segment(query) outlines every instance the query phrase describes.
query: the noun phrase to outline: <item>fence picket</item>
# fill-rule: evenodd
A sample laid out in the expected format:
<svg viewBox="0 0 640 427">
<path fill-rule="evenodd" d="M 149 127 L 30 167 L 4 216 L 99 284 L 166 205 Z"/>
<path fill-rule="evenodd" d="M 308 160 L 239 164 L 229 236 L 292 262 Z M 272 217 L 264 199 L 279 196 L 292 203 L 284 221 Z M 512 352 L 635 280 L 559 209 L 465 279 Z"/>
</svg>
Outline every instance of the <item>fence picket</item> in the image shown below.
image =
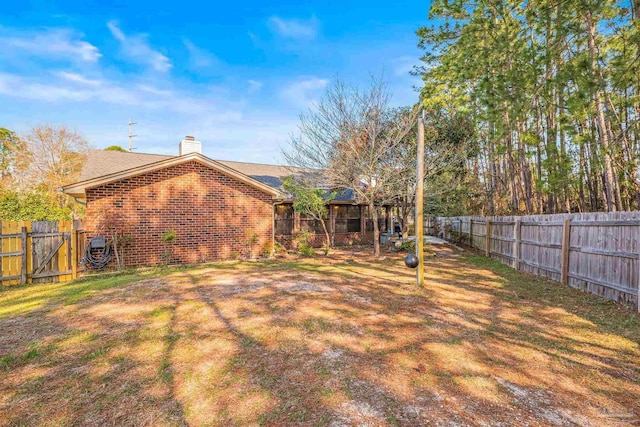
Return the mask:
<svg viewBox="0 0 640 427">
<path fill-rule="evenodd" d="M 562 244 L 561 275 L 561 283 L 567 286 L 568 282 L 570 247 L 571 218 L 567 217 L 564 221 L 562 235 Z"/>
<path fill-rule="evenodd" d="M 521 254 L 520 256 L 521 244 L 521 222 L 519 219 L 515 221 L 514 230 L 514 245 L 513 249 L 514 257 L 514 269 L 519 271 L 520 267 L 520 260 Z"/>
<path fill-rule="evenodd" d="M 640 312 L 640 212 L 619 212 L 615 213 L 590 213 L 492 217 L 475 217 L 435 218 L 434 222 L 442 224 L 454 223 L 460 227 L 458 235 L 464 233 L 463 224 L 469 223 L 469 245 L 483 251 L 485 255 L 522 271 L 565 283 L 570 286 L 627 304 L 637 305 Z M 443 238 L 450 238 L 449 233 L 443 233 Z M 479 230 L 484 227 L 484 236 Z"/>
<path fill-rule="evenodd" d="M 68 221 L 54 222 L 13 222 L 5 221 L 1 223 L 0 246 L 0 264 L 1 270 L 0 285 L 4 286 L 36 282 L 40 283 L 54 281 L 65 282 L 77 278 L 77 263 L 78 237 L 85 238 L 72 228 L 72 223 Z"/>
</svg>

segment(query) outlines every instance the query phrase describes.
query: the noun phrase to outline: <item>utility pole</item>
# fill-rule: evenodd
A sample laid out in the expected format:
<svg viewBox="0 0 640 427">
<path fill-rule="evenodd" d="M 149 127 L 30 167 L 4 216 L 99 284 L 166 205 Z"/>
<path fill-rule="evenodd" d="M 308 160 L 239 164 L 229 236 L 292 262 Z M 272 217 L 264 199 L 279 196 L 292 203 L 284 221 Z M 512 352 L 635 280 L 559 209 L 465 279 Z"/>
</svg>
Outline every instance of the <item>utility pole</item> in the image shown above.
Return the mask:
<svg viewBox="0 0 640 427">
<path fill-rule="evenodd" d="M 417 162 L 417 166 L 415 208 L 416 255 L 418 259 L 418 267 L 416 272 L 417 287 L 424 288 L 424 205 L 423 199 L 424 195 L 424 146 L 425 142 L 424 118 L 424 112 L 422 111 L 418 118 Z"/>
<path fill-rule="evenodd" d="M 130 118 L 129 120 L 128 125 L 128 132 L 129 148 L 129 152 L 131 152 L 135 149 L 133 146 L 132 142 L 134 137 L 138 137 L 136 136 L 138 135 L 132 134 L 132 129 L 133 125 L 137 124 L 136 122 L 132 122 Z"/>
</svg>

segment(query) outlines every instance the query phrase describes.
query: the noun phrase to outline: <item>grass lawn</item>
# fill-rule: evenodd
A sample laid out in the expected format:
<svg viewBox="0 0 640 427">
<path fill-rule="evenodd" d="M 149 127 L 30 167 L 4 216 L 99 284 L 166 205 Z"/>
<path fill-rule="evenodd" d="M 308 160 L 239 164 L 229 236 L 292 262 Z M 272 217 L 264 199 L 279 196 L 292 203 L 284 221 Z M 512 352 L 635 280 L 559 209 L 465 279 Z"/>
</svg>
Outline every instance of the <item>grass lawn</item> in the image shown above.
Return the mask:
<svg viewBox="0 0 640 427">
<path fill-rule="evenodd" d="M 427 289 L 416 289 L 413 276 L 396 253 L 374 261 L 368 252 L 335 251 L 329 258 L 260 262 L 232 262 L 160 272 L 142 272 L 84 280 L 69 284 L 47 284 L 0 291 L 0 425 L 317 425 L 321 426 L 392 425 L 638 425 L 640 421 L 640 315 L 591 295 L 521 274 L 480 257 L 441 247 L 426 263 Z"/>
</svg>

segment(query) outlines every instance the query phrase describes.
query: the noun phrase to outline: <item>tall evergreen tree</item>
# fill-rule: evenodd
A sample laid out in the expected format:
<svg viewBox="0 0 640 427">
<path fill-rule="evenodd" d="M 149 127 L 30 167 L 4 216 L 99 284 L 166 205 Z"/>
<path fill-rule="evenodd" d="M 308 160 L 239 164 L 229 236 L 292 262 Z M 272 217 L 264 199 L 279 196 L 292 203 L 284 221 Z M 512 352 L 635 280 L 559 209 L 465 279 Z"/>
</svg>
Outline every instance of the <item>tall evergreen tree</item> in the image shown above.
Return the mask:
<svg viewBox="0 0 640 427">
<path fill-rule="evenodd" d="M 640 40 L 637 5 L 609 0 L 535 0 L 531 1 L 501 0 L 481 0 L 477 2 L 437 0 L 432 4 L 430 15 L 439 24 L 419 29 L 420 46 L 425 49 L 424 66 L 417 71 L 423 76 L 422 103 L 431 108 L 453 105 L 468 112 L 473 119 L 478 142 L 477 155 L 466 164 L 484 192 L 482 209 L 473 213 L 552 213 L 556 212 L 637 209 L 640 201 L 640 143 L 638 134 L 640 62 L 638 58 Z M 472 209 L 472 200 L 466 200 L 467 208 Z"/>
</svg>

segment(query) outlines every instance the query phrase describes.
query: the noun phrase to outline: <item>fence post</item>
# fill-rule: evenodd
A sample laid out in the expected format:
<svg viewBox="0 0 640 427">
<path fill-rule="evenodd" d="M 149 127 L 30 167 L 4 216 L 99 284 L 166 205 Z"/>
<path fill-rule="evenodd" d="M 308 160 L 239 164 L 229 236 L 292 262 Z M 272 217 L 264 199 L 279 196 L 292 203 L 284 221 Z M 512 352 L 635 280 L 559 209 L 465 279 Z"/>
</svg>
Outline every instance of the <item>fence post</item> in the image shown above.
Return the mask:
<svg viewBox="0 0 640 427">
<path fill-rule="evenodd" d="M 445 240 L 450 241 L 451 239 L 451 219 L 447 217 L 446 216 L 444 221 L 445 227 L 444 225 L 445 233 Z M 447 224 L 447 223 L 449 223 L 448 227 Z"/>
<path fill-rule="evenodd" d="M 21 231 L 21 275 L 20 284 L 27 284 L 27 256 L 28 258 L 27 249 L 27 228 L 24 226 L 22 226 Z"/>
<path fill-rule="evenodd" d="M 77 242 L 78 238 L 77 231 L 75 227 L 75 222 L 72 229 L 71 240 L 71 260 L 72 280 L 77 279 L 77 273 L 78 253 L 77 255 L 78 250 L 78 246 Z"/>
<path fill-rule="evenodd" d="M 520 260 L 521 240 L 521 219 L 516 219 L 514 226 L 514 245 L 513 249 L 514 257 L 514 270 L 519 271 Z"/>
<path fill-rule="evenodd" d="M 472 249 L 473 245 L 473 220 L 470 216 L 469 221 L 469 245 Z"/>
<path fill-rule="evenodd" d="M 27 283 L 32 283 L 33 279 L 29 276 L 33 269 L 33 239 L 31 235 L 32 233 L 32 222 L 27 221 L 23 221 L 23 226 L 26 227 L 27 234 L 26 245 L 27 248 L 26 261 Z"/>
<path fill-rule="evenodd" d="M 561 270 L 561 284 L 568 285 L 569 258 L 570 240 L 570 227 L 571 218 L 567 216 L 564 220 L 563 224 L 562 243 Z"/>
<path fill-rule="evenodd" d="M 487 257 L 490 257 L 490 249 L 491 225 L 491 221 L 490 221 L 487 216 L 486 220 L 486 224 L 485 239 L 486 240 L 485 245 L 485 252 Z"/>
</svg>

